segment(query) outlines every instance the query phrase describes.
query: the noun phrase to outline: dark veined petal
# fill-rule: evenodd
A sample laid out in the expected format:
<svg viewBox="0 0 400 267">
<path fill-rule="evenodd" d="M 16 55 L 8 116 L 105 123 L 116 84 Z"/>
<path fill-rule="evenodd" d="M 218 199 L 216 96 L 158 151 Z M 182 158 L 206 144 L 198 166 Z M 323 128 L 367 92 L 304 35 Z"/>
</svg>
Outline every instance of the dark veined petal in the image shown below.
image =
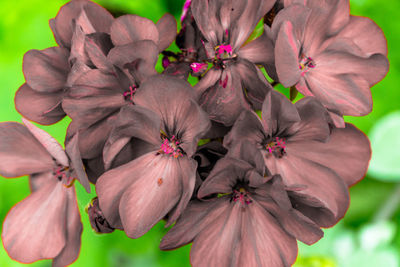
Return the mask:
<svg viewBox="0 0 400 267">
<path fill-rule="evenodd" d="M 52 158 L 48 151 L 43 146 L 28 130 L 25 126 L 15 122 L 4 122 L 0 124 L 0 175 L 7 177 L 15 177 L 35 173 L 39 173 L 52 170 L 54 163 Z"/>
<path fill-rule="evenodd" d="M 198 98 L 208 89 L 215 85 L 217 83 L 221 76 L 222 72 L 221 70 L 214 68 L 210 68 L 212 69 L 208 70 L 201 80 L 194 86 L 194 91 L 195 89 Z"/>
<path fill-rule="evenodd" d="M 31 88 L 25 83 L 20 87 L 16 93 L 15 98 L 15 107 L 18 112 L 23 116 L 28 119 L 36 122 L 43 125 L 49 125 L 57 122 L 66 116 L 61 106 L 62 92 L 48 93 L 43 93 L 35 91 Z"/>
<path fill-rule="evenodd" d="M 378 25 L 377 25 L 370 19 L 365 17 L 355 16 L 350 16 L 350 20 L 348 24 L 338 33 L 337 37 L 343 37 L 350 38 L 355 44 L 361 48 L 361 50 L 369 56 L 376 53 L 386 55 L 388 51 L 387 46 L 387 42 L 383 32 Z"/>
<path fill-rule="evenodd" d="M 363 178 L 367 170 L 371 154 L 370 144 L 368 138 L 359 130 L 353 125 L 346 123 L 346 128 L 334 128 L 328 141 L 324 143 L 318 142 L 300 142 L 291 144 L 291 149 L 296 151 L 297 154 L 303 157 L 328 167 L 335 171 L 345 181 L 348 186 L 351 186 Z M 325 155 L 322 158 L 321 155 Z"/>
<path fill-rule="evenodd" d="M 296 106 L 291 103 L 288 98 L 279 92 L 272 90 L 266 95 L 262 108 L 262 120 L 265 132 L 270 136 L 272 136 L 285 129 L 292 124 L 301 120 L 298 110 L 297 111 Z"/>
<path fill-rule="evenodd" d="M 42 145 L 48 152 L 56 161 L 58 163 L 64 166 L 69 166 L 69 163 L 68 158 L 63 148 L 58 142 L 58 141 L 43 130 L 37 127 L 26 119 L 22 118 L 22 120 L 24 124 L 30 132 Z"/>
<path fill-rule="evenodd" d="M 190 258 L 192 266 L 202 266 L 204 262 L 209 266 L 238 266 L 235 264 L 238 260 L 240 251 L 241 239 L 241 230 L 243 218 L 248 215 L 248 212 L 243 212 L 240 205 L 235 205 L 226 200 L 229 207 L 216 217 L 215 220 L 206 227 L 195 238 L 191 249 Z"/>
<path fill-rule="evenodd" d="M 60 253 L 55 259 L 54 257 L 53 266 L 58 267 L 66 266 L 74 262 L 78 257 L 81 245 L 82 224 L 78 206 L 76 193 L 75 191 L 75 187 L 71 187 L 71 188 L 67 190 L 67 197 L 68 205 L 67 210 L 66 241 L 66 245 Z"/>
<path fill-rule="evenodd" d="M 71 47 L 71 42 L 73 33 L 72 22 L 73 20 L 78 18 L 82 11 L 86 12 L 85 13 L 85 20 L 81 19 L 79 22 L 81 26 L 85 29 L 91 29 L 96 31 L 101 32 L 109 33 L 111 24 L 114 19 L 113 17 L 106 9 L 95 3 L 87 0 L 77 0 L 69 2 L 61 8 L 57 15 L 51 24 L 52 25 L 52 29 L 58 44 L 65 47 Z M 84 32 L 88 34 L 93 32 Z"/>
<path fill-rule="evenodd" d="M 32 193 L 36 191 L 37 191 L 45 186 L 50 182 L 55 179 L 53 174 L 53 170 L 50 170 L 50 171 L 39 173 L 35 173 L 30 175 L 29 178 L 29 182 L 30 188 Z"/>
<path fill-rule="evenodd" d="M 103 33 L 94 33 L 85 36 L 85 50 L 91 62 L 99 69 L 109 70 L 112 69 L 110 62 L 108 62 L 106 57 L 111 48 L 113 47 L 109 34 Z"/>
<path fill-rule="evenodd" d="M 82 160 L 80 151 L 79 150 L 79 133 L 77 133 L 69 141 L 66 145 L 66 146 L 65 150 L 70 160 L 71 161 L 70 166 L 73 170 L 76 177 L 89 194 L 90 192 L 90 184 L 84 168 Z"/>
<path fill-rule="evenodd" d="M 195 0 L 191 2 L 191 10 L 197 26 L 206 39 L 210 42 L 212 46 L 216 46 L 221 39 L 222 41 L 223 30 L 221 25 L 217 18 L 217 13 L 220 9 L 222 1 Z"/>
<path fill-rule="evenodd" d="M 372 98 L 369 84 L 364 78 L 358 75 L 345 74 L 339 75 L 326 74 L 322 72 L 312 71 L 308 73 L 307 82 L 308 88 L 312 93 L 326 108 L 338 111 L 341 115 L 364 116 L 371 112 L 372 108 Z M 301 92 L 302 88 L 295 86 Z"/>
<path fill-rule="evenodd" d="M 170 45 L 174 40 L 177 34 L 177 23 L 175 19 L 171 14 L 167 13 L 161 18 L 160 18 L 156 24 L 159 34 L 159 42 L 158 46 L 160 52 L 168 48 Z"/>
<path fill-rule="evenodd" d="M 5 248 L 10 257 L 24 263 L 31 263 L 38 260 L 45 259 L 54 258 L 59 255 L 62 250 L 65 246 L 67 241 L 66 231 L 67 223 L 67 191 L 63 185 L 56 179 L 49 181 L 46 186 L 35 192 L 12 208 L 8 214 L 3 224 L 2 239 Z"/>
<path fill-rule="evenodd" d="M 190 161 L 187 157 L 176 158 L 166 155 L 154 155 L 154 151 L 152 154 L 147 154 L 136 160 L 141 166 L 141 170 L 135 173 L 131 173 L 132 179 L 136 181 L 127 188 L 122 196 L 119 206 L 119 210 L 124 230 L 129 237 L 134 238 L 138 238 L 148 231 L 179 203 L 183 195 L 187 194 L 186 190 L 193 190 L 195 178 L 195 170 L 194 166 L 190 166 Z M 192 180 L 191 185 L 185 188 L 183 186 L 183 179 Z M 193 192 L 189 192 L 189 199 L 192 193 Z M 187 174 L 187 177 L 182 177 Z"/>
<path fill-rule="evenodd" d="M 114 45 L 117 46 L 123 45 L 137 41 L 142 40 L 150 40 L 159 45 L 159 34 L 156 25 L 150 20 L 146 18 L 135 15 L 128 15 L 124 15 L 114 20 L 111 26 L 111 38 Z"/>
<path fill-rule="evenodd" d="M 220 214 L 224 214 L 229 206 L 229 203 L 226 198 L 222 197 L 214 200 L 215 201 L 207 201 L 203 202 L 196 200 L 190 202 L 184 212 L 170 231 L 165 235 L 161 241 L 160 246 L 161 250 L 169 250 L 174 249 L 192 242 L 195 237 L 204 229 L 210 226 L 213 222 Z"/>
<path fill-rule="evenodd" d="M 237 53 L 239 57 L 247 60 L 255 64 L 262 64 L 273 63 L 274 59 L 273 45 L 272 40 L 270 40 L 265 32 L 261 36 L 245 45 L 239 49 L 238 53 Z"/>
<path fill-rule="evenodd" d="M 248 210 L 242 220 L 241 235 L 242 239 L 240 243 L 240 254 L 237 266 L 291 266 L 297 258 L 297 243 L 295 238 L 290 235 L 284 230 L 276 219 L 267 212 L 255 201 L 246 207 Z"/>
<path fill-rule="evenodd" d="M 299 66 L 299 53 L 301 45 L 294 33 L 293 24 L 289 21 L 283 23 L 283 24 L 279 31 L 275 46 L 275 61 L 276 69 L 279 79 L 283 86 L 290 87 L 294 85 L 299 81 L 301 73 Z"/>
<path fill-rule="evenodd" d="M 40 51 L 38 50 L 30 50 L 24 55 L 23 64 L 23 71 L 27 84 L 34 90 L 40 92 L 49 93 L 62 90 L 66 84 L 68 73 L 70 69 L 68 61 L 69 53 L 68 49 L 57 47 L 52 47 Z"/>
<path fill-rule="evenodd" d="M 324 205 L 334 216 L 338 220 L 343 217 L 348 208 L 349 202 L 349 194 L 347 186 L 341 177 L 332 170 L 324 166 L 305 158 L 296 150 L 292 150 L 290 143 L 287 143 L 286 152 L 285 156 L 281 158 L 276 158 L 271 156 L 265 158 L 267 168 L 271 171 L 272 174 L 280 174 L 285 185 L 290 186 L 302 185 L 304 188 L 296 193 L 307 197 L 314 198 Z"/>
</svg>

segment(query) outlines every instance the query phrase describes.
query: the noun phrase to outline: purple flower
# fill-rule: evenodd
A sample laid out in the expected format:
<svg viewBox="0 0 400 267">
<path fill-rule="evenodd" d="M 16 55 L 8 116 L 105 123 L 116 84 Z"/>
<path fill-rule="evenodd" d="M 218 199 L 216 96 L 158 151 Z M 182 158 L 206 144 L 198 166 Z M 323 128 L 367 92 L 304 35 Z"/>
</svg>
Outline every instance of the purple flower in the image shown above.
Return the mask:
<svg viewBox="0 0 400 267">
<path fill-rule="evenodd" d="M 5 122 L 0 124 L 0 175 L 7 177 L 16 177 L 30 174 L 30 182 L 32 194 L 12 208 L 8 214 L 3 224 L 2 239 L 5 249 L 11 258 L 24 263 L 30 263 L 43 259 L 53 259 L 53 266 L 63 266 L 68 265 L 75 261 L 79 254 L 82 228 L 73 181 L 78 178 L 83 185 L 90 186 L 83 171 L 82 164 L 70 163 L 67 155 L 57 141 L 42 130 L 24 120 L 25 126 L 15 122 Z M 68 153 L 74 153 L 74 139 L 67 148 Z"/>
<path fill-rule="evenodd" d="M 345 127 L 342 115 L 361 116 L 368 114 L 372 108 L 371 87 L 384 78 L 388 70 L 387 47 L 385 38 L 381 30 L 369 19 L 349 15 L 349 3 L 345 0 L 337 0 L 328 2 L 320 1 L 305 1 L 305 5 L 296 3 L 301 1 L 287 1 L 286 8 L 279 12 L 272 25 L 270 37 L 275 41 L 275 57 L 276 71 L 280 82 L 286 87 L 295 86 L 298 91 L 307 96 L 315 96 L 328 110 L 337 127 Z"/>
<path fill-rule="evenodd" d="M 229 126 L 233 124 L 235 120 L 242 110 L 254 108 L 259 109 L 266 93 L 270 88 L 263 75 L 256 65 L 269 62 L 272 57 L 272 44 L 265 34 L 247 44 L 245 42 L 259 21 L 271 8 L 275 1 L 263 0 L 248 1 L 236 0 L 231 1 L 219 0 L 214 1 L 200 0 L 192 0 L 191 9 L 197 25 L 204 37 L 203 44 L 206 51 L 200 63 L 209 62 L 213 65 L 195 87 L 201 105 L 207 112 L 212 120 Z"/>
<path fill-rule="evenodd" d="M 349 204 L 348 187 L 363 178 L 367 169 L 371 153 L 369 141 L 363 133 L 349 123 L 345 128 L 329 128 L 329 116 L 321 104 L 312 97 L 306 97 L 293 104 L 284 96 L 276 91 L 271 91 L 264 101 L 261 121 L 255 113 L 247 111 L 243 112 L 236 122 L 231 131 L 224 139 L 224 145 L 232 149 L 245 140 L 253 145 L 262 155 L 266 166 L 271 174 L 281 174 L 284 183 L 296 197 L 308 202 L 309 212 L 303 212 L 316 222 L 324 219 L 324 227 L 331 226 L 344 216 Z M 310 212 L 316 207 L 326 212 L 314 213 Z M 299 188 L 298 185 L 305 185 Z"/>
<path fill-rule="evenodd" d="M 284 186 L 279 175 L 264 178 L 262 158 L 258 158 L 252 164 L 229 156 L 219 160 L 206 180 L 201 186 L 198 193 L 199 198 L 207 197 L 207 201 L 195 200 L 190 202 L 187 208 L 175 225 L 162 239 L 160 248 L 164 250 L 173 249 L 193 241 L 191 252 L 191 265 L 196 266 L 202 266 L 206 264 L 212 266 L 288 266 L 294 263 L 297 253 L 297 247 L 296 238 L 308 244 L 312 244 L 322 237 L 323 233 L 318 226 L 292 207 Z M 248 150 L 243 155 L 251 158 Z"/>
<path fill-rule="evenodd" d="M 97 197 L 95 197 L 87 207 L 86 210 L 89 216 L 90 223 L 93 229 L 96 233 L 110 233 L 114 231 L 114 228 L 110 226 L 108 222 L 105 218 L 99 206 L 99 202 Z"/>
<path fill-rule="evenodd" d="M 17 111 L 21 113 L 24 117 L 44 125 L 52 124 L 62 119 L 66 115 L 61 106 L 62 99 L 67 88 L 71 86 L 74 80 L 85 71 L 89 70 L 87 57 L 83 49 L 85 34 L 89 34 L 99 32 L 109 32 L 111 23 L 114 19 L 110 13 L 98 5 L 92 2 L 83 0 L 71 1 L 62 7 L 55 19 L 50 20 L 50 24 L 56 40 L 60 47 L 53 47 L 42 50 L 30 50 L 25 54 L 23 62 L 23 70 L 26 82 L 18 90 L 15 97 L 15 103 Z"/>
<path fill-rule="evenodd" d="M 197 162 L 191 158 L 196 150 L 198 139 L 211 127 L 207 115 L 194 100 L 193 90 L 187 82 L 170 76 L 161 75 L 153 77 L 145 82 L 135 96 L 135 105 L 126 106 L 121 110 L 113 132 L 105 148 L 105 159 L 110 159 L 109 154 L 114 155 L 118 154 L 120 149 L 132 138 L 140 139 L 148 144 L 143 150 L 143 155 L 130 162 L 119 167 L 108 171 L 99 178 L 96 184 L 96 191 L 98 195 L 100 207 L 112 227 L 123 229 L 129 237 L 134 238 L 142 236 L 154 225 L 169 213 L 169 220 L 168 225 L 175 221 L 189 201 L 195 184 Z"/>
</svg>

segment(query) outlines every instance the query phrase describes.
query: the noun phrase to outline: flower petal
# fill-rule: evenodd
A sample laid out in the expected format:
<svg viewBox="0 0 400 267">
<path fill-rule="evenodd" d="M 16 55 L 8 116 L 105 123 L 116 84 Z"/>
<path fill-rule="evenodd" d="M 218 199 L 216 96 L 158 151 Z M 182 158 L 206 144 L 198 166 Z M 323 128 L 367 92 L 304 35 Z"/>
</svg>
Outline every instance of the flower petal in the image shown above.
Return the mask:
<svg viewBox="0 0 400 267">
<path fill-rule="evenodd" d="M 41 93 L 36 91 L 31 88 L 25 83 L 20 87 L 16 93 L 15 98 L 15 106 L 18 112 L 23 116 L 28 119 L 36 122 L 43 125 L 49 125 L 57 122 L 66 116 L 61 106 L 62 92 L 48 93 Z"/>
<path fill-rule="evenodd" d="M 113 46 L 109 35 L 105 33 L 94 33 L 92 34 L 86 35 L 85 40 L 85 49 L 91 62 L 99 69 L 109 70 L 113 68 L 109 62 L 108 62 L 106 57 L 108 53 Z"/>
<path fill-rule="evenodd" d="M 68 61 L 69 53 L 68 49 L 57 47 L 51 47 L 43 50 L 30 50 L 24 55 L 23 64 L 23 71 L 27 84 L 34 90 L 40 92 L 49 93 L 62 90 L 66 84 L 68 73 L 70 69 Z"/>
<path fill-rule="evenodd" d="M 131 14 L 121 16 L 114 20 L 111 26 L 111 39 L 115 46 L 126 45 L 126 44 L 141 40 L 150 40 L 159 45 L 159 34 L 156 25 L 150 20 L 146 18 L 135 15 L 129 15 Z"/>
<path fill-rule="evenodd" d="M 3 224 L 2 239 L 5 248 L 10 257 L 24 263 L 30 263 L 42 259 L 55 258 L 65 246 L 67 241 L 66 224 L 67 220 L 66 216 L 67 212 L 67 191 L 63 184 L 54 179 L 44 187 L 32 194 L 12 208 L 8 214 Z"/>
<path fill-rule="evenodd" d="M 240 49 L 238 52 L 238 56 L 251 62 L 255 64 L 263 64 L 272 63 L 274 59 L 273 49 L 273 45 L 272 41 L 268 38 L 266 33 L 264 32 L 261 36 L 242 47 Z"/>
<path fill-rule="evenodd" d="M 43 146 L 56 161 L 64 166 L 69 166 L 69 161 L 67 156 L 63 148 L 58 142 L 58 141 L 43 130 L 37 127 L 26 119 L 22 118 L 22 120 L 24 124 L 31 133 Z"/>
<path fill-rule="evenodd" d="M 39 141 L 31 134 L 25 126 L 15 122 L 2 122 L 0 125 L 0 175 L 7 177 L 16 177 L 29 174 L 45 172 L 53 169 L 54 165 L 52 157 Z"/>
<path fill-rule="evenodd" d="M 160 18 L 156 24 L 156 26 L 158 30 L 160 39 L 158 44 L 159 50 L 160 52 L 168 48 L 173 41 L 174 41 L 177 34 L 177 23 L 175 19 L 171 14 L 167 13 L 161 18 Z"/>
</svg>

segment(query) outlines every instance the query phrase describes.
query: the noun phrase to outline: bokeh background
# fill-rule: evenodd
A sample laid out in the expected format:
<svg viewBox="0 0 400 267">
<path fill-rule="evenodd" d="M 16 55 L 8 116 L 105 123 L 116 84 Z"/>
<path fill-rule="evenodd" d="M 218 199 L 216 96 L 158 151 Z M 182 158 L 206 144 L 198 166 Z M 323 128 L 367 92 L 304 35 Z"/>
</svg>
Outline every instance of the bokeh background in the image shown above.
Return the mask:
<svg viewBox="0 0 400 267">
<path fill-rule="evenodd" d="M 344 219 L 333 228 L 325 230 L 325 237 L 312 247 L 299 243 L 299 254 L 295 266 L 300 267 L 331 267 L 338 266 L 395 267 L 400 266 L 400 77 L 400 51 L 398 47 L 400 40 L 399 0 L 388 1 L 374 0 L 350 0 L 352 14 L 370 17 L 383 29 L 388 40 L 390 71 L 384 80 L 372 88 L 372 92 L 374 103 L 373 112 L 367 116 L 358 118 L 345 118 L 353 123 L 370 137 L 373 149 L 373 156 L 370 169 L 365 179 L 351 189 L 351 205 Z M 56 45 L 47 23 L 67 1 L 63 0 L 0 0 L 0 121 L 21 121 L 21 117 L 15 110 L 13 101 L 15 92 L 24 81 L 22 70 L 22 62 L 23 54 L 30 49 L 43 49 Z M 81 187 L 77 185 L 78 197 L 84 228 L 80 258 L 71 266 L 120 266 L 141 267 L 172 266 L 176 267 L 190 266 L 189 259 L 190 245 L 174 251 L 163 252 L 158 249 L 160 239 L 166 231 L 161 222 L 142 238 L 135 240 L 127 238 L 123 232 L 118 231 L 108 235 L 97 235 L 91 229 L 84 208 L 93 196 L 85 193 Z M 95 0 L 117 16 L 126 13 L 138 14 L 156 21 L 166 12 L 172 13 L 178 20 L 184 0 Z M 5 179 L 0 177 L 0 221 L 2 222 L 11 207 L 29 195 L 28 178 Z M 41 127 L 63 143 L 69 119 L 67 118 L 53 126 Z M 0 245 L 0 266 L 23 266 L 8 257 L 3 247 Z M 51 261 L 40 261 L 32 266 L 51 266 Z"/>
</svg>

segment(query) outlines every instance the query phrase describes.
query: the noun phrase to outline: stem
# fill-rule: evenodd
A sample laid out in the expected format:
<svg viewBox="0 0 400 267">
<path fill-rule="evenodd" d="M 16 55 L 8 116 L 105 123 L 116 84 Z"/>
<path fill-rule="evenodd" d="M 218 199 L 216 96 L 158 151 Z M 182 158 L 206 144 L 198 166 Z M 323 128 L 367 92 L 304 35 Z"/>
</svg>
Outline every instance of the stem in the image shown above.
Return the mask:
<svg viewBox="0 0 400 267">
<path fill-rule="evenodd" d="M 374 222 L 383 221 L 390 219 L 396 211 L 400 205 L 400 183 L 396 185 L 396 186 L 392 193 L 383 204 L 376 214 L 375 215 L 373 219 Z"/>
</svg>

